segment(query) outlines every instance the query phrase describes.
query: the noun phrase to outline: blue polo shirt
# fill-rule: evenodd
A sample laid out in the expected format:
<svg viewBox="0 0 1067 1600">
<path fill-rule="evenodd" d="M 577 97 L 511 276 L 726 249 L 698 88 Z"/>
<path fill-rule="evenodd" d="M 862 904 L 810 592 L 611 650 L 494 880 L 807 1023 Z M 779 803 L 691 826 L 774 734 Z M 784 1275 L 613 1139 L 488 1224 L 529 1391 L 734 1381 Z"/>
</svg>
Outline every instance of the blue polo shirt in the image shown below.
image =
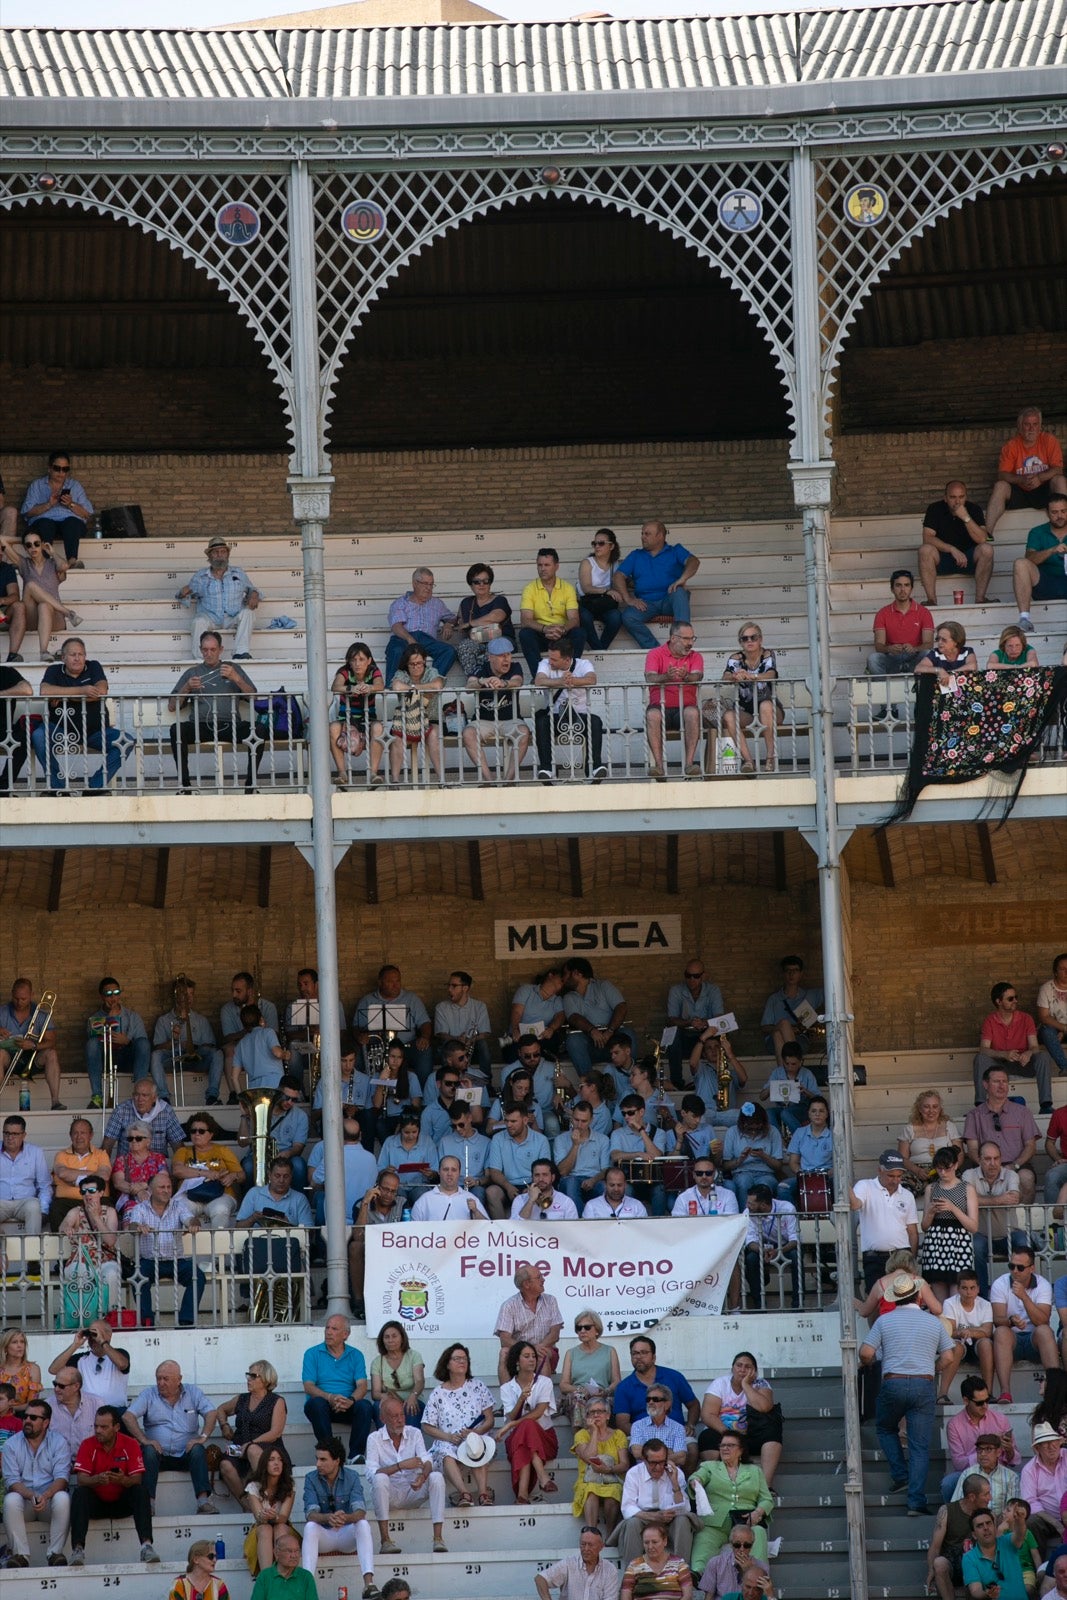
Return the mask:
<svg viewBox="0 0 1067 1600">
<path fill-rule="evenodd" d="M 635 1420 L 647 1416 L 647 1386 L 634 1371 L 618 1385 L 615 1394 L 614 1408 L 616 1413 L 626 1415 Z M 683 1374 L 666 1366 L 656 1365 L 655 1383 L 670 1389 L 673 1397 L 669 1415 L 676 1422 L 685 1424 L 685 1413 L 682 1407 L 695 1401 L 696 1397 L 688 1381 Z"/>
<path fill-rule="evenodd" d="M 832 1134 L 828 1128 L 822 1136 L 817 1137 L 809 1126 L 804 1125 L 793 1134 L 788 1145 L 788 1154 L 800 1154 L 800 1171 L 805 1172 L 821 1171 L 831 1169 L 833 1164 L 833 1151 Z"/>
<path fill-rule="evenodd" d="M 642 548 L 630 552 L 616 570 L 628 578 L 637 597 L 643 599 L 665 595 L 670 585 L 678 580 L 692 555 L 683 545 L 667 543 L 659 553 L 654 555 Z"/>
<path fill-rule="evenodd" d="M 525 1186 L 529 1184 L 533 1162 L 538 1159 L 552 1159 L 548 1139 L 542 1134 L 532 1130 L 527 1131 L 525 1138 L 520 1142 L 513 1140 L 506 1130 L 502 1129 L 493 1135 L 485 1165 L 501 1173 L 509 1183 L 516 1186 Z"/>
<path fill-rule="evenodd" d="M 308 1348 L 303 1357 L 301 1376 L 302 1382 L 310 1382 L 327 1393 L 350 1397 L 358 1383 L 367 1379 L 367 1371 L 364 1357 L 358 1349 L 346 1344 L 337 1359 L 333 1358 L 324 1342 Z"/>
</svg>

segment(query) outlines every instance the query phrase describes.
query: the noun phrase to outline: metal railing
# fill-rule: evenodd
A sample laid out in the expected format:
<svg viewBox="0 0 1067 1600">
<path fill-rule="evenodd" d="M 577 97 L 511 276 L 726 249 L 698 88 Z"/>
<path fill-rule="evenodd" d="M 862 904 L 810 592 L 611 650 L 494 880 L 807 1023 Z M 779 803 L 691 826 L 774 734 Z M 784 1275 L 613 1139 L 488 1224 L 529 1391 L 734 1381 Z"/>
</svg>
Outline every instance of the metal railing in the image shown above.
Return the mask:
<svg viewBox="0 0 1067 1600">
<path fill-rule="evenodd" d="M 564 784 L 809 775 L 812 701 L 806 682 L 780 678 L 768 699 L 753 708 L 738 685 L 692 685 L 690 705 L 662 707 L 657 701 L 674 692 L 640 684 L 599 684 L 563 705 L 559 690 L 532 688 L 497 692 L 494 699 L 451 687 L 419 692 L 416 705 L 409 690 L 380 690 L 370 698 L 364 721 L 348 722 L 335 700 L 329 709 L 335 778 L 340 788 L 479 788 L 542 783 Z M 87 794 L 101 790 L 132 794 L 302 792 L 308 787 L 307 702 L 277 691 L 255 699 L 280 703 L 264 712 L 247 695 L 200 712 L 197 721 L 170 713 L 167 695 L 113 695 L 106 701 L 70 700 L 60 715 L 39 697 L 0 702 L 0 794 Z M 914 733 L 914 680 L 908 677 L 838 679 L 833 701 L 838 766 L 854 775 L 904 771 Z M 1047 731 L 1039 760 L 1067 761 L 1067 732 L 1058 724 Z"/>
<path fill-rule="evenodd" d="M 0 1323 L 73 1330 L 113 1310 L 123 1326 L 146 1327 L 164 1325 L 215 1327 L 247 1323 L 279 1324 L 308 1321 L 311 1308 L 308 1230 L 285 1226 L 264 1229 L 203 1227 L 175 1239 L 119 1228 L 114 1257 L 97 1264 L 60 1233 L 0 1232 Z"/>
</svg>

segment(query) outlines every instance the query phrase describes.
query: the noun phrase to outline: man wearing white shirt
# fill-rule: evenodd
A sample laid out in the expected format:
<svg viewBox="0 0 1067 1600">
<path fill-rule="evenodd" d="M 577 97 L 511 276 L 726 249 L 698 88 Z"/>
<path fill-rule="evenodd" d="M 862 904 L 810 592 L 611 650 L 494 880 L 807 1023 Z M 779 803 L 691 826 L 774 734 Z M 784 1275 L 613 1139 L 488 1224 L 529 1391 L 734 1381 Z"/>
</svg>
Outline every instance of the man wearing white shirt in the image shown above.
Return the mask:
<svg viewBox="0 0 1067 1600">
<path fill-rule="evenodd" d="M 606 1170 L 604 1182 L 604 1193 L 588 1202 L 582 1213 L 583 1220 L 624 1219 L 647 1218 L 648 1212 L 642 1202 L 626 1194 L 627 1180 L 623 1168 L 612 1166 Z"/>
<path fill-rule="evenodd" d="M 551 708 L 543 703 L 534 716 L 539 781 L 554 783 L 554 750 L 567 753 L 574 759 L 566 762 L 570 776 L 579 763 L 595 784 L 607 776 L 607 769 L 602 763 L 603 724 L 600 717 L 588 710 L 588 691 L 596 685 L 596 674 L 591 662 L 583 657 L 576 659 L 571 639 L 565 636 L 549 644 L 546 655 L 540 660 L 534 682 L 534 687 L 556 690 L 552 695 L 538 698 L 550 700 Z M 576 754 L 576 739 L 587 747 L 584 761 Z"/>
<path fill-rule="evenodd" d="M 432 1459 L 420 1430 L 407 1424 L 403 1399 L 393 1394 L 385 1394 L 380 1403 L 381 1428 L 369 1436 L 366 1449 L 366 1468 L 380 1534 L 381 1555 L 400 1555 L 401 1549 L 389 1537 L 389 1515 L 429 1502 L 433 1531 L 434 1554 L 448 1553 L 442 1537 L 445 1503 L 445 1483 L 441 1473 L 433 1469 Z"/>
<path fill-rule="evenodd" d="M 1014 1360 L 1033 1361 L 1048 1369 L 1055 1369 L 1059 1363 L 1055 1337 L 1051 1328 L 1053 1293 L 1051 1284 L 1034 1270 L 1035 1254 L 1030 1245 L 1015 1245 L 1010 1254 L 1009 1273 L 1001 1276 L 992 1284 L 990 1292 L 994 1325 L 994 1358 L 997 1381 L 1000 1385 L 999 1403 L 1011 1403 L 1011 1371 Z"/>
<path fill-rule="evenodd" d="M 578 1211 L 573 1201 L 555 1187 L 558 1171 L 553 1161 L 546 1159 L 538 1159 L 532 1164 L 530 1185 L 526 1194 L 517 1195 L 512 1203 L 511 1216 L 522 1220 L 546 1222 L 578 1219 Z"/>
<path fill-rule="evenodd" d="M 534 1575 L 538 1600 L 550 1600 L 550 1590 L 555 1587 L 560 1589 L 560 1600 L 617 1600 L 621 1578 L 618 1568 L 602 1558 L 604 1540 L 599 1528 L 586 1526 L 581 1529 L 578 1554 L 563 1558 Z"/>
<path fill-rule="evenodd" d="M 799 1310 L 801 1303 L 801 1278 L 796 1209 L 791 1202 L 776 1199 L 767 1184 L 756 1184 L 749 1191 L 746 1203 L 748 1220 L 744 1250 L 745 1270 L 749 1307 L 763 1308 L 765 1288 L 771 1289 L 771 1273 L 777 1269 L 779 1306 L 782 1299 L 782 1271 L 784 1262 L 788 1261 L 791 1280 L 791 1306 Z"/>
<path fill-rule="evenodd" d="M 689 1505 L 684 1476 L 668 1458 L 667 1447 L 660 1440 L 647 1440 L 641 1451 L 642 1460 L 628 1471 L 624 1479 L 621 1508 L 622 1525 L 618 1543 L 622 1571 L 642 1552 L 642 1535 L 646 1526 L 655 1525 L 664 1529 L 671 1552 L 688 1562 L 692 1550 L 693 1530 L 689 1515 Z"/>
<path fill-rule="evenodd" d="M 1067 1554 L 1061 1554 L 1056 1559 L 1051 1575 L 1056 1583 L 1054 1589 L 1045 1591 L 1043 1600 L 1067 1600 Z"/>
<path fill-rule="evenodd" d="M 868 1294 L 886 1271 L 886 1261 L 890 1253 L 903 1248 L 918 1253 L 918 1216 L 913 1196 L 901 1186 L 905 1168 L 903 1159 L 896 1150 L 887 1149 L 879 1156 L 877 1177 L 856 1182 L 850 1190 L 850 1209 L 859 1212 L 860 1243 L 865 1287 Z"/>
<path fill-rule="evenodd" d="M 715 1184 L 716 1170 L 714 1159 L 709 1155 L 698 1159 L 693 1167 L 694 1185 L 680 1193 L 672 1209 L 672 1217 L 706 1217 L 712 1215 L 737 1215 L 739 1210 L 736 1196 L 732 1191 Z"/>
<path fill-rule="evenodd" d="M 478 1199 L 460 1186 L 461 1170 L 459 1160 L 454 1156 L 447 1156 L 440 1159 L 438 1185 L 420 1195 L 413 1205 L 411 1215 L 414 1222 L 472 1219 L 488 1220 L 488 1215 Z"/>
</svg>

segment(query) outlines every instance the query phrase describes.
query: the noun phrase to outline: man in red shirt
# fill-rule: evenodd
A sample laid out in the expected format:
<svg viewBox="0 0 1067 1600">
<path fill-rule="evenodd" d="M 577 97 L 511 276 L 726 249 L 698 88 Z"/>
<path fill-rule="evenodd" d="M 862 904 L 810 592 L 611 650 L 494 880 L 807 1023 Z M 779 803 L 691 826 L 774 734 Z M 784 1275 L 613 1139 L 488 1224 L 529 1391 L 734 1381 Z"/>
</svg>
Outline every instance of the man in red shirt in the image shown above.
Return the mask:
<svg viewBox="0 0 1067 1600">
<path fill-rule="evenodd" d="M 75 1488 L 71 1503 L 71 1567 L 85 1565 L 85 1542 L 90 1519 L 132 1516 L 141 1545 L 140 1560 L 147 1564 L 159 1564 L 160 1558 L 152 1544 L 152 1521 L 150 1503 L 143 1479 L 144 1463 L 138 1441 L 118 1432 L 122 1414 L 118 1407 L 104 1405 L 96 1411 L 93 1436 L 85 1439 L 79 1448 L 74 1463 Z"/>
<path fill-rule="evenodd" d="M 649 775 L 657 781 L 664 781 L 663 731 L 684 731 L 684 771 L 686 777 L 699 776 L 700 772 L 695 756 L 700 727 L 696 685 L 703 681 L 704 657 L 694 649 L 695 633 L 689 622 L 677 621 L 672 623 L 668 642 L 649 650 L 644 667 L 645 682 L 650 685 L 646 726 L 650 758 Z"/>
<path fill-rule="evenodd" d="M 1039 1045 L 1036 1024 L 1029 1015 L 1018 1010 L 1018 998 L 1015 984 L 1000 982 L 993 986 L 990 996 L 994 1009 L 982 1022 L 979 1049 L 973 1061 L 976 1104 L 981 1094 L 983 1075 L 991 1067 L 1004 1069 L 1012 1077 L 1034 1077 L 1037 1083 L 1040 1112 L 1052 1112 L 1051 1079 L 1052 1060 Z"/>
<path fill-rule="evenodd" d="M 1061 448 L 1055 437 L 1042 431 L 1042 413 L 1036 406 L 1027 406 L 1018 416 L 1016 434 L 1004 444 L 1000 453 L 997 481 L 990 493 L 986 521 L 987 532 L 991 534 L 1007 506 L 1045 508 L 1052 490 L 1067 494 L 1067 485 Z"/>
<path fill-rule="evenodd" d="M 874 622 L 874 651 L 868 655 L 866 667 L 868 674 L 880 676 L 911 673 L 918 660 L 934 643 L 934 619 L 928 609 L 913 599 L 913 574 L 907 569 L 898 569 L 891 574 L 890 584 L 894 600 L 877 612 Z"/>
</svg>

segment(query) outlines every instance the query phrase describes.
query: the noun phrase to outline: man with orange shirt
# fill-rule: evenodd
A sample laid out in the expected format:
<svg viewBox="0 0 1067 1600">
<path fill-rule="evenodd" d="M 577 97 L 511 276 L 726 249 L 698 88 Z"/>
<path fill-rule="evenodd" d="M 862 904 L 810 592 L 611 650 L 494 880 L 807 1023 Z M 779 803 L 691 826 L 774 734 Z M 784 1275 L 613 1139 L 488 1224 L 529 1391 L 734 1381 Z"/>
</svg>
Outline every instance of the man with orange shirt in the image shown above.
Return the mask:
<svg viewBox="0 0 1067 1600">
<path fill-rule="evenodd" d="M 144 1480 L 144 1463 L 140 1446 L 136 1440 L 120 1433 L 121 1410 L 110 1405 L 97 1408 L 93 1435 L 82 1442 L 74 1462 L 74 1473 L 77 1483 L 71 1502 L 71 1567 L 85 1565 L 85 1542 L 90 1520 L 132 1516 L 140 1542 L 140 1560 L 147 1564 L 159 1564 L 160 1558 L 152 1544 L 152 1519 L 149 1499 Z"/>
<path fill-rule="evenodd" d="M 1016 434 L 1005 443 L 1000 453 L 997 480 L 990 494 L 986 523 L 987 530 L 991 535 L 1005 509 L 1023 507 L 1044 508 L 1052 491 L 1067 493 L 1067 484 L 1061 447 L 1055 437 L 1042 431 L 1042 413 L 1036 406 L 1026 406 L 1018 416 Z"/>
<path fill-rule="evenodd" d="M 657 781 L 664 780 L 663 731 L 684 731 L 684 770 L 686 776 L 699 776 L 700 770 L 695 757 L 700 728 L 696 686 L 703 679 L 704 663 L 702 655 L 694 649 L 695 633 L 689 621 L 674 621 L 671 626 L 668 642 L 648 651 L 644 666 L 645 682 L 650 685 L 646 726 L 650 757 L 649 775 Z"/>
</svg>

